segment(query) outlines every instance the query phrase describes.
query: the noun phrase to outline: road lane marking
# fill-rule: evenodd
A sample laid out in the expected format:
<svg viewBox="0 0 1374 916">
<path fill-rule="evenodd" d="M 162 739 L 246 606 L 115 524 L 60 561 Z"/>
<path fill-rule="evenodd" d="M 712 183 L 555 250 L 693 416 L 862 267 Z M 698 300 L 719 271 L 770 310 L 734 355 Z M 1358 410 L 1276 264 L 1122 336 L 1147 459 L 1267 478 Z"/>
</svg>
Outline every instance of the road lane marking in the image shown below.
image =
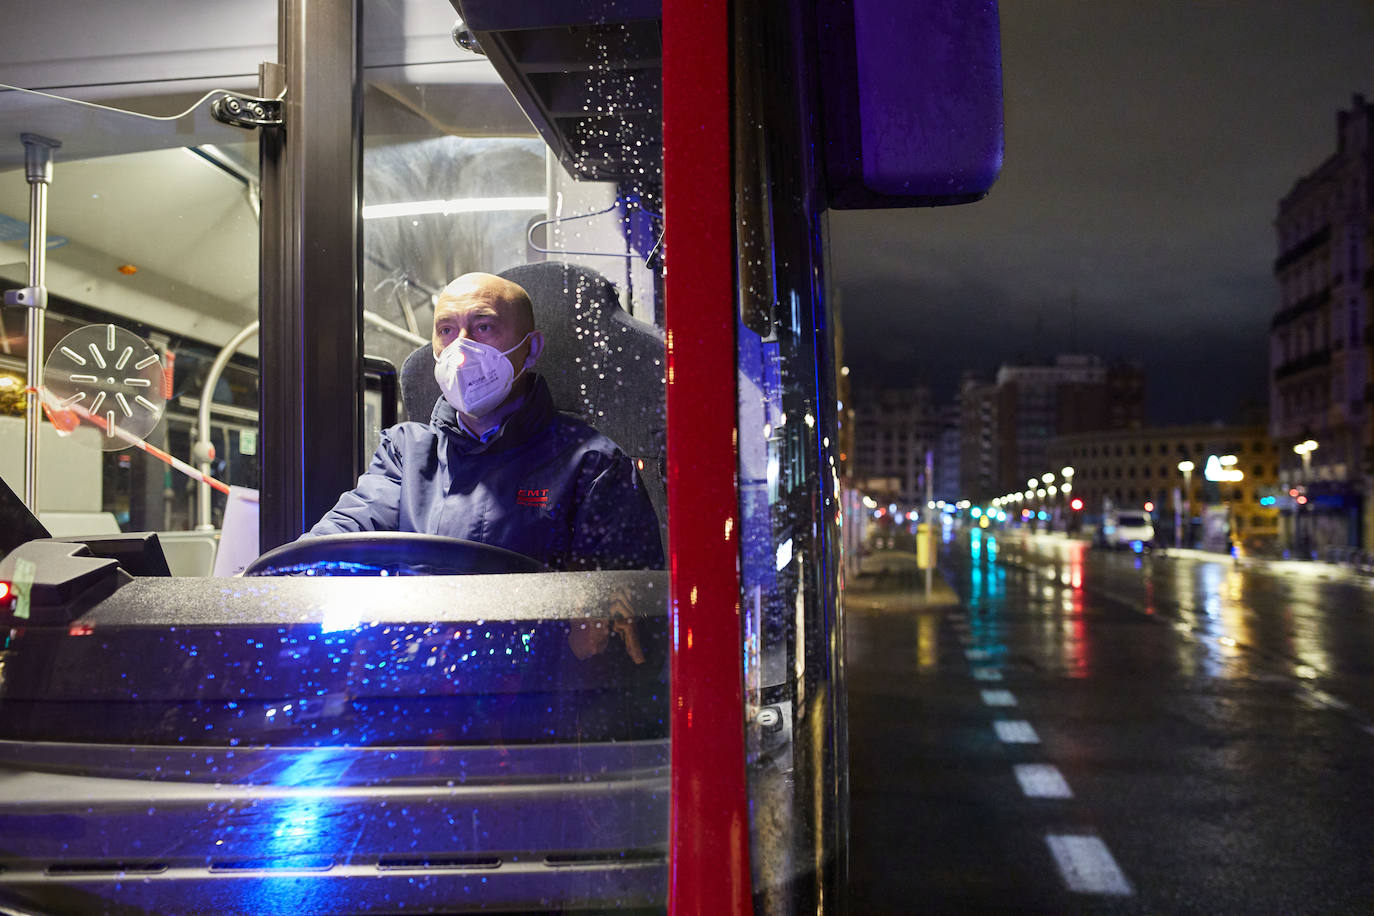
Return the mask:
<svg viewBox="0 0 1374 916">
<path fill-rule="evenodd" d="M 972 673 L 975 680 L 991 682 L 1003 680 L 1003 675 L 1000 669 L 994 668 L 975 668 Z"/>
<path fill-rule="evenodd" d="M 1037 744 L 1040 740 L 1032 725 L 1026 720 L 997 720 L 993 723 L 998 739 L 1005 743 L 1030 744 Z"/>
<path fill-rule="evenodd" d="M 1096 836 L 1074 835 L 1047 835 L 1046 839 L 1066 886 L 1073 892 L 1124 896 L 1133 895 L 1133 889 L 1116 863 L 1103 841 Z"/>
<path fill-rule="evenodd" d="M 1073 793 L 1059 770 L 1055 766 L 1048 764 L 1023 764 L 1014 766 L 1014 773 L 1026 797 L 1039 798 L 1068 799 L 1073 798 Z"/>
<path fill-rule="evenodd" d="M 983 690 L 980 694 L 985 705 L 996 707 L 1009 707 L 1017 705 L 1017 701 L 1011 691 L 1005 690 Z"/>
<path fill-rule="evenodd" d="M 1348 704 L 1321 690 L 1313 688 L 1307 691 L 1312 701 L 1319 706 L 1346 712 L 1354 712 L 1353 708 Z"/>
</svg>

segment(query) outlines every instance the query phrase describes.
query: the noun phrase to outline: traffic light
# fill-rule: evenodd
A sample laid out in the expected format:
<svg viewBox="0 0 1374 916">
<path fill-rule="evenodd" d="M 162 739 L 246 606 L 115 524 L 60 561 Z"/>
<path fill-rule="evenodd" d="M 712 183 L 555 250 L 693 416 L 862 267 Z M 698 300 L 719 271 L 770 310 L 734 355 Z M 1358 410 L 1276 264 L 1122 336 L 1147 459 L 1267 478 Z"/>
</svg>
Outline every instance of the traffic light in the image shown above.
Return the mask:
<svg viewBox="0 0 1374 916">
<path fill-rule="evenodd" d="M 1070 501 L 1070 506 L 1073 511 L 1082 511 L 1084 504 L 1082 498 L 1075 497 Z"/>
</svg>

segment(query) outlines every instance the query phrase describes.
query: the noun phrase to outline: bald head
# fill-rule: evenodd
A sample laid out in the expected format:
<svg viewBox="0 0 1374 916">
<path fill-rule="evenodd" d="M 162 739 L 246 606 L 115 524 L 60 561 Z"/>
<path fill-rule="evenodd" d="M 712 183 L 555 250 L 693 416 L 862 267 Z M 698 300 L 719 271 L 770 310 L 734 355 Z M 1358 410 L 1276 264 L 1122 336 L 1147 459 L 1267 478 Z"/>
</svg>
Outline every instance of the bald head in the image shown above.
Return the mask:
<svg viewBox="0 0 1374 916">
<path fill-rule="evenodd" d="M 441 292 L 435 307 L 433 343 L 436 355 L 467 328 L 457 326 L 453 321 L 484 317 L 515 336 L 505 345 L 471 332 L 468 337 L 505 349 L 535 329 L 532 305 L 526 291 L 519 285 L 493 274 L 475 272 L 462 275 L 449 283 Z M 448 337 L 443 336 L 444 329 L 451 331 Z"/>
<path fill-rule="evenodd" d="M 435 307 L 432 342 L 436 356 L 452 342 L 462 336 L 505 350 L 516 345 L 535 328 L 532 306 L 527 293 L 521 286 L 498 276 L 486 273 L 470 273 L 461 276 L 449 283 L 441 292 Z"/>
</svg>

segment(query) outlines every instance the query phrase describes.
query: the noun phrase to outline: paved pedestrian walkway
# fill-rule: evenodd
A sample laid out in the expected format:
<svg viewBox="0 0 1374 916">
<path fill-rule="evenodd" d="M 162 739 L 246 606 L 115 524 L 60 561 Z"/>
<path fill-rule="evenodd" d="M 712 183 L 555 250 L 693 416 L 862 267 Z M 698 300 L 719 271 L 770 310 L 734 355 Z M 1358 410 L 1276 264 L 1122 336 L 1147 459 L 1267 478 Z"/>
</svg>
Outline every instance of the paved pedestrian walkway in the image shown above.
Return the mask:
<svg viewBox="0 0 1374 916">
<path fill-rule="evenodd" d="M 927 610 L 941 610 L 958 604 L 958 597 L 937 568 L 930 576 L 930 593 L 926 592 L 926 572 L 918 568 L 916 554 L 897 550 L 874 553 L 862 558 L 860 576 L 847 581 L 843 601 L 845 613 L 858 612 L 909 613 Z"/>
</svg>

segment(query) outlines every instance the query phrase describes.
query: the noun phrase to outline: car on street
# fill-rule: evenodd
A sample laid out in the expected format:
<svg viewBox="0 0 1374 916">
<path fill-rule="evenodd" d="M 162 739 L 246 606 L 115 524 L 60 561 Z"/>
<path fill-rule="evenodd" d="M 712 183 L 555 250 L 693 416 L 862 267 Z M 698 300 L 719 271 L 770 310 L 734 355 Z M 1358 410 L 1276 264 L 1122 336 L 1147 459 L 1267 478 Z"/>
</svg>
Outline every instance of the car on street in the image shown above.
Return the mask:
<svg viewBox="0 0 1374 916">
<path fill-rule="evenodd" d="M 1138 553 L 1152 545 L 1155 535 L 1153 524 L 1149 514 L 1141 510 L 1107 512 L 1104 516 L 1100 534 L 1103 545 L 1113 549 L 1131 549 Z"/>
</svg>

